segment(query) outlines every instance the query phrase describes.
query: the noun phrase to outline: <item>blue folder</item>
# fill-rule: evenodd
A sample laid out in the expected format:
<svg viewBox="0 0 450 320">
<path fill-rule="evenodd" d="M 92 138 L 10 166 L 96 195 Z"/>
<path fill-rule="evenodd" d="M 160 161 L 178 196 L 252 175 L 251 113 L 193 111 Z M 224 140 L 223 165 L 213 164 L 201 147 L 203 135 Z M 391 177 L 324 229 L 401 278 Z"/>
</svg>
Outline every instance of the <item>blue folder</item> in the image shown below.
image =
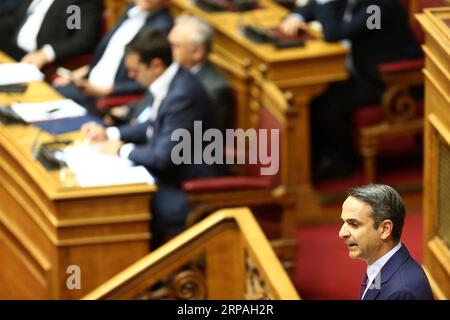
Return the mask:
<svg viewBox="0 0 450 320">
<path fill-rule="evenodd" d="M 33 125 L 52 134 L 56 135 L 79 130 L 83 124 L 88 122 L 93 121 L 102 125 L 104 125 L 104 123 L 101 119 L 91 115 L 85 115 L 85 116 L 70 118 L 66 118 L 46 121 L 44 122 L 34 123 Z"/>
</svg>

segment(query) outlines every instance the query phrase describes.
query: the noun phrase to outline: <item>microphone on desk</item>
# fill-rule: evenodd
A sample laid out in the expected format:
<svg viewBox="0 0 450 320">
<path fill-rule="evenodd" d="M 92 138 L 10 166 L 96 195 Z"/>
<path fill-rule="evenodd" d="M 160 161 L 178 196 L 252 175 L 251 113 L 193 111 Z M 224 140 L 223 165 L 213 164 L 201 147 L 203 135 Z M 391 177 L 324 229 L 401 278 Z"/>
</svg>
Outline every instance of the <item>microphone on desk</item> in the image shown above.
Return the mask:
<svg viewBox="0 0 450 320">
<path fill-rule="evenodd" d="M 32 145 L 31 152 L 33 156 L 33 158 L 37 159 L 39 154 L 39 149 L 38 147 L 39 143 L 39 139 L 43 131 L 42 129 L 39 129 L 37 134 L 34 140 Z"/>
<path fill-rule="evenodd" d="M 39 141 L 42 134 L 44 130 L 40 129 L 39 130 L 34 140 L 31 151 L 34 158 L 42 164 L 47 170 L 51 170 L 60 169 L 66 166 L 63 151 L 66 146 L 73 141 L 67 140 L 59 140 L 58 136 L 51 134 L 49 134 L 53 137 L 53 141 L 44 143 L 40 145 Z"/>
<path fill-rule="evenodd" d="M 17 124 L 26 124 L 26 123 L 10 106 L 4 105 L 0 105 L 0 122 L 4 124 L 4 125 Z"/>
</svg>

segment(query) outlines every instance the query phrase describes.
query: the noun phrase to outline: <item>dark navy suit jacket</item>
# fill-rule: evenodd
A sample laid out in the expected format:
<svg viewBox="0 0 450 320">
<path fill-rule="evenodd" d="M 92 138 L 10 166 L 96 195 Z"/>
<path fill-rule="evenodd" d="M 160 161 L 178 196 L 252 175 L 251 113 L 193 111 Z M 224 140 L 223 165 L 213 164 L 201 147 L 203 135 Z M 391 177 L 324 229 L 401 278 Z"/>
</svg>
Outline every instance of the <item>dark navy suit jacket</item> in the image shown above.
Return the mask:
<svg viewBox="0 0 450 320">
<path fill-rule="evenodd" d="M 191 141 L 194 145 L 194 121 L 202 121 L 202 128 L 203 132 L 209 128 L 217 127 L 216 123 L 215 114 L 205 90 L 195 77 L 180 67 L 169 88 L 167 96 L 163 101 L 153 125 L 153 135 L 149 140 L 146 135 L 147 129 L 151 124 L 148 122 L 119 126 L 122 141 L 138 144 L 129 155 L 129 159 L 140 165 L 145 166 L 156 178 L 158 184 L 179 186 L 182 180 L 218 175 L 218 167 L 214 165 L 198 164 L 186 164 L 176 165 L 172 162 L 171 153 L 174 146 L 178 144 L 178 141 L 171 141 L 171 136 L 173 131 L 180 128 L 187 129 L 191 134 Z M 195 143 L 202 143 L 200 140 Z"/>
<path fill-rule="evenodd" d="M 346 22 L 343 18 L 347 5 L 347 0 L 336 0 L 320 6 L 316 1 L 312 0 L 305 6 L 297 8 L 293 11 L 302 15 L 306 21 L 317 20 L 321 22 L 325 39 L 329 41 L 336 41 L 349 38 L 352 42 L 352 60 L 358 75 L 362 78 L 376 85 L 382 85 L 377 69 L 380 63 L 421 57 L 421 51 L 410 29 L 404 7 L 399 0 L 358 0 L 353 8 L 350 20 Z M 366 22 L 372 14 L 367 12 L 367 7 L 376 4 L 381 10 L 381 29 L 369 29 Z"/>
<path fill-rule="evenodd" d="M 403 244 L 401 248 L 390 258 L 380 271 L 381 279 L 381 288 L 376 288 L 376 286 L 368 289 L 363 299 L 364 300 L 433 300 L 433 297 L 429 282 L 421 266 L 412 258 L 404 244 Z"/>
<path fill-rule="evenodd" d="M 137 92 L 142 92 L 143 88 L 135 81 L 128 77 L 127 71 L 123 57 L 116 74 L 113 91 L 112 95 L 119 94 Z M 142 29 L 146 27 L 151 27 L 168 33 L 173 25 L 173 20 L 168 9 L 167 8 L 163 8 L 148 16 Z M 128 17 L 128 11 L 134 6 L 130 6 L 118 22 L 105 37 L 104 36 L 100 43 L 96 48 L 93 58 L 90 64 L 90 70 L 98 63 L 106 49 L 107 46 L 113 35 Z"/>
<path fill-rule="evenodd" d="M 233 95 L 230 87 L 222 75 L 211 62 L 206 62 L 201 68 L 195 76 L 201 82 L 210 98 L 217 116 L 218 124 L 219 128 L 224 131 L 230 124 L 231 114 L 233 110 Z"/>
</svg>

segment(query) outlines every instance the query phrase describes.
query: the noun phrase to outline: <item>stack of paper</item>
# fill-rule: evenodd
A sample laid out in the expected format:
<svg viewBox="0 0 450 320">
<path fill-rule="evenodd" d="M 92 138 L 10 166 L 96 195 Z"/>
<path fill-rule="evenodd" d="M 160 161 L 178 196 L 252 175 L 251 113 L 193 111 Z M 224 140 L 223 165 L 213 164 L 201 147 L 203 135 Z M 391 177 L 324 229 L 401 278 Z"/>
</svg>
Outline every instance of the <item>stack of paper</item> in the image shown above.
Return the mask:
<svg viewBox="0 0 450 320">
<path fill-rule="evenodd" d="M 9 85 L 27 83 L 34 81 L 43 80 L 44 76 L 35 65 L 31 64 L 17 63 L 9 63 L 7 64 L 0 64 L 0 85 Z"/>
<path fill-rule="evenodd" d="M 116 156 L 101 154 L 95 147 L 86 145 L 75 146 L 67 147 L 64 152 L 64 159 L 82 187 L 91 187 L 141 183 L 154 184 L 154 179 L 143 166 L 134 166 L 133 162 Z"/>
<path fill-rule="evenodd" d="M 72 100 L 68 99 L 64 99 L 60 100 L 37 103 L 16 103 L 11 106 L 14 112 L 18 114 L 22 119 L 28 123 L 39 122 L 53 120 L 57 119 L 78 117 L 86 115 L 87 112 L 86 109 Z"/>
</svg>

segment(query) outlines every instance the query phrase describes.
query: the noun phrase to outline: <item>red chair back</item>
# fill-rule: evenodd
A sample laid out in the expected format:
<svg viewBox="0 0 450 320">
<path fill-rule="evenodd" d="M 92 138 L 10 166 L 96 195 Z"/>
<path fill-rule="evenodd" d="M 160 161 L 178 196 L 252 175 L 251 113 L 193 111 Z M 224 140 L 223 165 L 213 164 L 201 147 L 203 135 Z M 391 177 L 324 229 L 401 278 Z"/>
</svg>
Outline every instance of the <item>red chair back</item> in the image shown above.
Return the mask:
<svg viewBox="0 0 450 320">
<path fill-rule="evenodd" d="M 257 133 L 257 143 L 254 144 L 258 148 L 252 152 L 257 152 L 258 158 L 257 164 L 250 164 L 247 162 L 245 169 L 246 176 L 251 176 L 255 177 L 259 176 L 269 178 L 271 182 L 272 187 L 278 186 L 281 182 L 282 144 L 284 134 L 284 130 L 281 124 L 267 108 L 261 105 L 259 113 L 259 121 Z M 267 164 L 262 164 L 260 160 L 259 153 L 264 150 L 267 156 L 272 161 L 278 161 L 278 165 L 273 163 Z M 274 168 L 278 166 L 278 170 L 276 174 L 272 175 L 262 175 L 261 170 L 270 166 Z M 271 136 L 275 133 L 274 129 L 278 129 L 279 134 L 278 139 L 274 139 L 276 144 L 277 148 L 273 145 Z M 262 135 L 262 130 L 264 130 L 268 133 L 266 135 Z M 278 153 L 278 156 L 274 153 Z"/>
</svg>

